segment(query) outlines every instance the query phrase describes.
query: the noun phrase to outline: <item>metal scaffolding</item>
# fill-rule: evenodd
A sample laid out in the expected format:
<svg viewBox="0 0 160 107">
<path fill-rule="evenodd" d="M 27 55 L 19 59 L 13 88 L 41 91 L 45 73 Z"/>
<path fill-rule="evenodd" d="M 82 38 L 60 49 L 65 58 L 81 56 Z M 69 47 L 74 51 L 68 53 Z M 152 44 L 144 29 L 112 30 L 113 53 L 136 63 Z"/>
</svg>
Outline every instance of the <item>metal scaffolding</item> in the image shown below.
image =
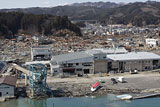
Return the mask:
<svg viewBox="0 0 160 107">
<path fill-rule="evenodd" d="M 45 96 L 47 92 L 47 88 L 48 86 L 46 82 L 47 74 L 47 70 L 45 66 L 46 65 L 40 64 L 32 64 L 28 66 L 28 70 L 30 71 L 29 74 L 29 84 L 30 96 L 33 98 L 35 98 L 39 96 Z"/>
</svg>

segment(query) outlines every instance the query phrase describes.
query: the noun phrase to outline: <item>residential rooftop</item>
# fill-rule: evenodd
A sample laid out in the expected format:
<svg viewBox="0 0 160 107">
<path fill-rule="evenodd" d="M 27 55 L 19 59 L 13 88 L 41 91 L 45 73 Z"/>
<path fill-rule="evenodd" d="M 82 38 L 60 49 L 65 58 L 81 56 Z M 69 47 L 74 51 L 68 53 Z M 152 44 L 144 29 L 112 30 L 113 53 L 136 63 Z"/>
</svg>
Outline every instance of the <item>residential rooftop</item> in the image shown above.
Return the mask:
<svg viewBox="0 0 160 107">
<path fill-rule="evenodd" d="M 17 79 L 15 77 L 11 76 L 7 76 L 5 77 L 1 77 L 0 80 L 0 85 L 3 84 L 14 86 L 16 86 Z"/>
</svg>

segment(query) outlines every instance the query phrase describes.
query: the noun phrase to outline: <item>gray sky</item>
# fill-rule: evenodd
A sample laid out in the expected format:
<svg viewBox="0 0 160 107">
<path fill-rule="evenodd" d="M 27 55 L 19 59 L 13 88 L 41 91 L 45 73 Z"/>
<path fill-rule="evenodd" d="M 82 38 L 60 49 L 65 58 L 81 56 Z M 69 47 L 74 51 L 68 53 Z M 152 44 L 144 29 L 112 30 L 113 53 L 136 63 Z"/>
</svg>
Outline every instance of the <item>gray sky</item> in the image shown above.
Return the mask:
<svg viewBox="0 0 160 107">
<path fill-rule="evenodd" d="M 35 7 L 51 7 L 59 5 L 63 5 L 70 4 L 78 2 L 80 3 L 81 2 L 89 2 L 87 1 L 94 2 L 102 1 L 106 2 L 109 1 L 118 3 L 119 2 L 125 2 L 125 3 L 138 1 L 143 2 L 148 0 L 0 0 L 0 9 L 9 8 L 20 8 Z M 154 1 L 159 1 L 160 3 L 160 0 L 156 0 Z"/>
</svg>

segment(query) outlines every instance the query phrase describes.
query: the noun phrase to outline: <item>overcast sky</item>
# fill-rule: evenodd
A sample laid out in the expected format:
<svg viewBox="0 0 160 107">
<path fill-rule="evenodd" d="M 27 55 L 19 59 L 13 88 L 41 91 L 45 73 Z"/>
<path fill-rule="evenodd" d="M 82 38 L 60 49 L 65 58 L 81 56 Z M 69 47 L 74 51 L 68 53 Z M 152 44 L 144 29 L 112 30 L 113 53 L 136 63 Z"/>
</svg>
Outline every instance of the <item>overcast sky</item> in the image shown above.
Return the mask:
<svg viewBox="0 0 160 107">
<path fill-rule="evenodd" d="M 62 5 L 70 4 L 78 2 L 80 3 L 81 2 L 89 2 L 87 1 L 94 2 L 102 1 L 106 2 L 109 1 L 118 3 L 119 2 L 123 2 L 125 3 L 138 1 L 142 1 L 143 2 L 148 0 L 0 0 L 0 7 L 1 9 L 8 8 L 20 8 L 35 7 L 51 7 L 55 6 Z M 160 3 L 160 0 L 153 0 L 155 1 L 159 1 Z"/>
</svg>

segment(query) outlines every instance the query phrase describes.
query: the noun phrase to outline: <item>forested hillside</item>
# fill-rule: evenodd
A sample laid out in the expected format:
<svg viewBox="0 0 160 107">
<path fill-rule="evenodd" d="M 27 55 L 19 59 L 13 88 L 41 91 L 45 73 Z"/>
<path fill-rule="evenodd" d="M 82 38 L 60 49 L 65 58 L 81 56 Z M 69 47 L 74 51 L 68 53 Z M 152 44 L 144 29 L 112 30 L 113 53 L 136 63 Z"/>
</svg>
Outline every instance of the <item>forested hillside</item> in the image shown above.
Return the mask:
<svg viewBox="0 0 160 107">
<path fill-rule="evenodd" d="M 27 33 L 31 34 L 38 33 L 42 34 L 43 32 L 46 35 L 50 35 L 59 30 L 66 29 L 67 29 L 74 32 L 79 36 L 81 36 L 81 32 L 79 28 L 74 24 L 72 24 L 70 20 L 69 20 L 67 16 L 59 16 L 45 15 L 41 15 L 27 14 L 15 12 L 5 12 L 7 13 L 2 12 L 1 14 L 0 12 L 0 35 L 3 36 L 8 37 L 8 38 L 15 34 L 19 32 Z"/>
</svg>

